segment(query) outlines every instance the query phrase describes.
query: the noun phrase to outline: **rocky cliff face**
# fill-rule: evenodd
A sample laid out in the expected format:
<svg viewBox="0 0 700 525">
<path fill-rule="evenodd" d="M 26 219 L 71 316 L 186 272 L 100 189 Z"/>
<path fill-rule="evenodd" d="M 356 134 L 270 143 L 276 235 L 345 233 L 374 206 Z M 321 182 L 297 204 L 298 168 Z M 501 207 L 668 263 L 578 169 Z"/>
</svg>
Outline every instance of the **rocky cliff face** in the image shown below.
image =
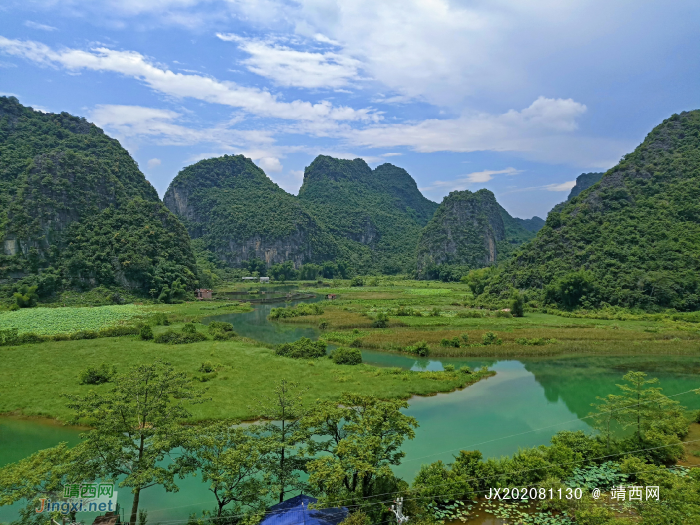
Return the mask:
<svg viewBox="0 0 700 525">
<path fill-rule="evenodd" d="M 421 234 L 417 251 L 417 266 L 419 275 L 425 274 L 429 267 L 443 265 L 457 265 L 478 268 L 495 263 L 498 258 L 498 244 L 506 239 L 506 231 L 500 208 L 492 192 L 483 189 L 473 193 L 467 190 L 451 192 L 443 201 Z"/>
<path fill-rule="evenodd" d="M 164 204 L 182 220 L 192 238 L 202 239 L 207 249 L 228 265 L 237 266 L 252 258 L 259 258 L 270 265 L 291 260 L 297 267 L 305 263 L 333 259 L 338 255 L 338 247 L 334 240 L 310 213 L 306 211 L 294 196 L 287 193 L 273 182 L 249 159 L 241 155 L 203 160 L 182 170 L 171 183 L 164 197 Z"/>
</svg>

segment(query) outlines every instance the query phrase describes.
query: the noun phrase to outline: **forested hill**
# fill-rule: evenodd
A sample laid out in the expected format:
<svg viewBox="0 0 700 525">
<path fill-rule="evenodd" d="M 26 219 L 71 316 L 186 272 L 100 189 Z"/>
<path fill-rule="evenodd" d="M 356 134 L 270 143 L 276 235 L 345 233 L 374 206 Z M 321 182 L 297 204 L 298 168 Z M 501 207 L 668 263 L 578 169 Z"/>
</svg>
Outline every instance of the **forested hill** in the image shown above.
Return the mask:
<svg viewBox="0 0 700 525">
<path fill-rule="evenodd" d="M 522 227 L 518 219 L 513 218 L 497 202 L 493 193 L 485 188 L 476 192 L 466 191 L 454 191 L 445 197 L 432 218 L 421 233 L 417 250 L 417 271 L 419 276 L 425 278 L 439 278 L 445 280 L 457 278 L 470 270 L 492 265 L 507 258 L 518 246 L 534 237 L 534 233 Z"/>
<path fill-rule="evenodd" d="M 390 164 L 384 164 L 372 170 L 363 159 L 347 160 L 320 155 L 305 169 L 304 180 L 298 197 L 308 211 L 327 227 L 338 241 L 345 256 L 353 267 L 367 271 L 379 271 L 384 273 L 411 272 L 415 266 L 415 248 L 422 228 L 432 216 L 438 205 L 422 195 L 412 177 L 404 170 Z"/>
<path fill-rule="evenodd" d="M 187 233 L 180 223 L 161 203 L 156 192 L 118 141 L 108 137 L 95 125 L 66 113 L 56 114 L 43 113 L 24 106 L 14 97 L 0 97 L 0 236 L 2 243 L 0 254 L 0 280 L 6 284 L 22 279 L 25 285 L 37 284 L 39 295 L 49 295 L 65 287 L 89 288 L 98 285 L 122 286 L 146 293 L 153 290 L 170 294 L 174 284 L 177 294 L 196 285 L 196 268 Z"/>
<path fill-rule="evenodd" d="M 226 155 L 219 158 L 205 159 L 185 168 L 173 179 L 164 197 L 164 204 L 182 220 L 193 239 L 201 239 L 204 248 L 229 265 L 238 266 L 250 259 L 261 259 L 269 265 L 291 261 L 297 266 L 305 263 L 336 259 L 340 254 L 338 245 L 333 238 L 302 205 L 295 196 L 288 194 L 266 176 L 264 172 L 249 159 L 242 155 L 232 156 Z"/>
<path fill-rule="evenodd" d="M 564 204 L 560 212 L 551 211 L 543 228 L 489 285 L 491 292 L 507 294 L 510 287 L 539 289 L 547 299 L 569 307 L 579 306 L 592 307 L 608 304 L 649 308 L 666 306 L 688 311 L 700 307 L 700 169 L 700 110 L 674 115 L 655 128 L 638 148 L 605 174 L 599 182 Z"/>
</svg>

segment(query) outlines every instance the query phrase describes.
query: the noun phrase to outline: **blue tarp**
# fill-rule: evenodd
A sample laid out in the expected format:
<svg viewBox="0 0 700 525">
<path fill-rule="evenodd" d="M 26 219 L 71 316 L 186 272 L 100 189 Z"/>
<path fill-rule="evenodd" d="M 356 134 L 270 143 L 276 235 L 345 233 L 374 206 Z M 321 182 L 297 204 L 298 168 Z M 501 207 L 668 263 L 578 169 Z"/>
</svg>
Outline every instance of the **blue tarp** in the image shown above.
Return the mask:
<svg viewBox="0 0 700 525">
<path fill-rule="evenodd" d="M 301 494 L 271 507 L 270 507 L 266 516 L 259 525 L 337 525 L 345 519 L 348 515 L 348 511 L 345 507 L 321 509 L 308 509 L 309 504 L 317 503 L 317 498 L 315 498 Z"/>
</svg>

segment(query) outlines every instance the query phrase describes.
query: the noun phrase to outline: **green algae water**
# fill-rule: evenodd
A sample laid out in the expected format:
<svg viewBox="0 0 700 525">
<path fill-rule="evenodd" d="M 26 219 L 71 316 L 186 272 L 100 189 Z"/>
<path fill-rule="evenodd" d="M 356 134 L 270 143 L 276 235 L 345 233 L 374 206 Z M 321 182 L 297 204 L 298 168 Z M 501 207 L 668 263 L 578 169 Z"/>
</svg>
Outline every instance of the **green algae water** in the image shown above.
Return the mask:
<svg viewBox="0 0 700 525">
<path fill-rule="evenodd" d="M 411 398 L 406 413 L 416 418 L 420 424 L 415 439 L 404 444 L 405 458 L 395 473 L 408 481 L 412 480 L 422 464 L 442 460 L 448 462 L 462 449 L 482 451 L 485 458 L 512 454 L 519 448 L 548 443 L 552 435 L 561 430 L 592 430 L 587 417 L 597 397 L 617 392 L 617 385 L 628 370 L 641 370 L 658 379 L 665 395 L 673 395 L 700 387 L 700 373 L 697 356 L 560 357 L 508 360 L 444 358 L 415 358 L 407 355 L 362 351 L 365 362 L 379 366 L 395 366 L 415 370 L 440 370 L 446 365 L 478 367 L 487 366 L 498 374 L 465 389 L 446 394 Z M 65 441 L 72 445 L 78 442 L 80 430 L 31 420 L 0 418 L 0 465 L 16 461 L 36 451 Z M 214 508 L 214 499 L 199 478 L 191 477 L 178 481 L 179 493 L 168 493 L 157 487 L 142 491 L 141 508 L 148 510 L 150 523 L 184 523 L 189 515 Z M 220 316 L 208 319 L 231 322 L 240 335 L 275 344 L 295 340 L 301 337 L 317 337 L 319 332 L 315 328 L 267 321 L 272 305 L 262 304 L 249 313 Z M 700 395 L 688 393 L 673 398 L 688 408 L 700 409 Z M 0 508 L 0 523 L 17 519 L 17 506 Z M 131 496 L 126 489 L 120 489 L 119 501 L 122 508 L 130 509 Z M 93 521 L 86 513 L 86 522 Z"/>
</svg>

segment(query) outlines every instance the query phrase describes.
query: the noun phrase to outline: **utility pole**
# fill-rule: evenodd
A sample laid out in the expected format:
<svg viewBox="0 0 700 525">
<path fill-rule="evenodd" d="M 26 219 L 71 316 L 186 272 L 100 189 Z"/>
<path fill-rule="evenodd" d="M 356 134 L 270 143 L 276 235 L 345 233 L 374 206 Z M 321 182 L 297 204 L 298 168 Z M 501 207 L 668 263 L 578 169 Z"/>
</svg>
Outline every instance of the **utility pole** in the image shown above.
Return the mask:
<svg viewBox="0 0 700 525">
<path fill-rule="evenodd" d="M 409 518 L 408 516 L 404 516 L 402 512 L 403 501 L 402 497 L 395 499 L 394 503 L 397 505 L 391 505 L 391 511 L 396 515 L 397 523 L 399 525 L 408 522 Z"/>
</svg>

